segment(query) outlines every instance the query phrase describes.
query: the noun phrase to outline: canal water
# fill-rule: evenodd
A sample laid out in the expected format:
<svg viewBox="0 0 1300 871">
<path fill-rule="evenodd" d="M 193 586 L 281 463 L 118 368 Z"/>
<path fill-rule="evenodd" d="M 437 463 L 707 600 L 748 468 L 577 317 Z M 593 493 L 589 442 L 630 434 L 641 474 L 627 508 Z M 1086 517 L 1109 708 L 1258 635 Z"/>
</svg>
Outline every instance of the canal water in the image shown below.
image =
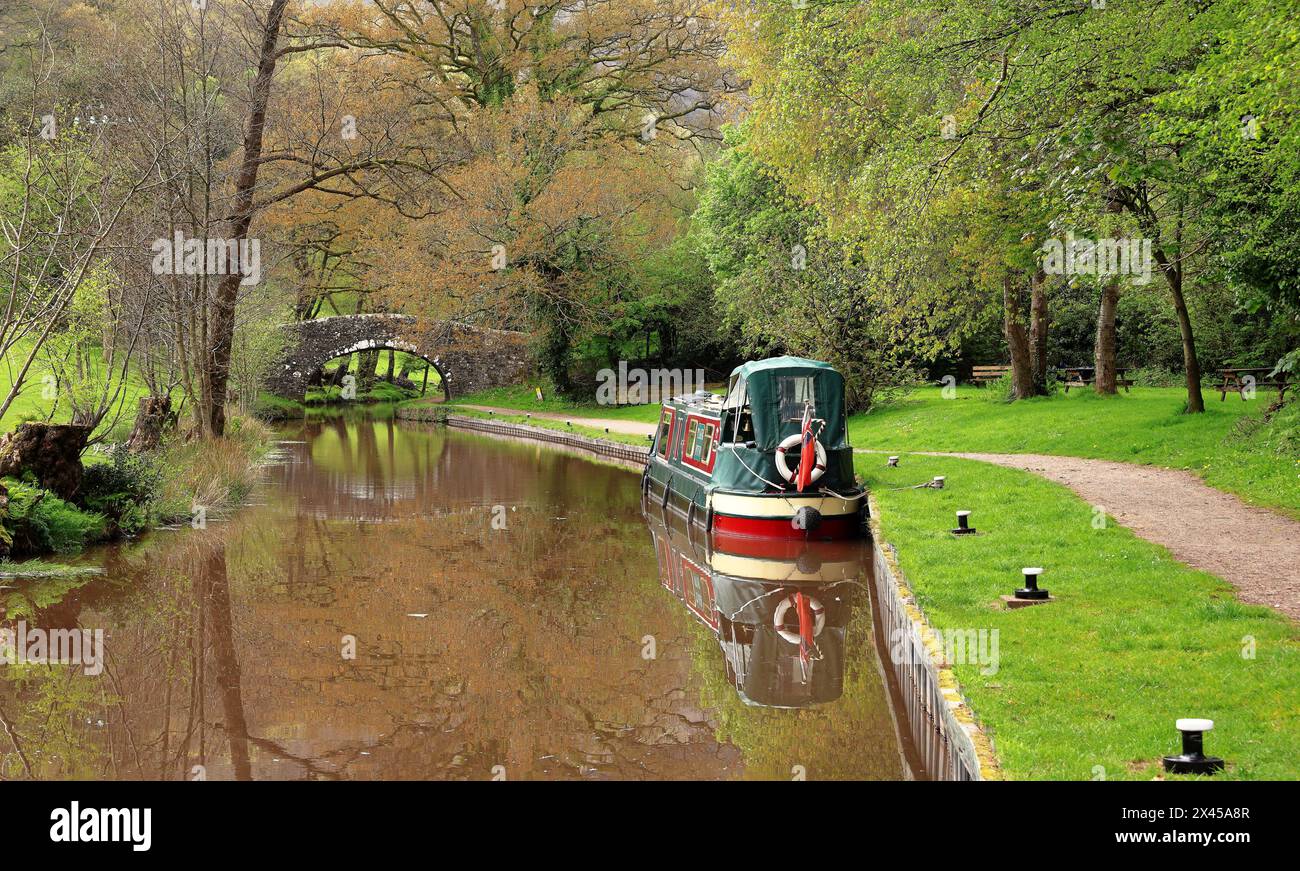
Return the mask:
<svg viewBox="0 0 1300 871">
<path fill-rule="evenodd" d="M 167 779 L 896 779 L 925 777 L 896 718 L 872 616 L 869 553 L 862 545 L 766 550 L 735 542 L 720 546 L 642 508 L 636 472 L 528 443 L 391 420 L 339 419 L 290 425 L 247 505 L 224 520 L 209 516 L 206 528 L 153 532 L 140 541 L 96 550 L 80 558 L 96 575 L 0 580 L 5 627 L 102 629 L 104 668 L 0 664 L 0 778 Z"/>
</svg>

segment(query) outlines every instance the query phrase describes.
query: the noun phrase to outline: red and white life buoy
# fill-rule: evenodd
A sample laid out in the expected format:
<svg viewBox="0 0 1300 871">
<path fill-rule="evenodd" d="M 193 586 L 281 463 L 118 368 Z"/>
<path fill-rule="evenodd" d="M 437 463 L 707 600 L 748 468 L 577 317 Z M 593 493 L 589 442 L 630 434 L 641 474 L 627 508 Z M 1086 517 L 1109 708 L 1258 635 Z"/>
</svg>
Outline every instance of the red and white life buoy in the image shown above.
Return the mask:
<svg viewBox="0 0 1300 871">
<path fill-rule="evenodd" d="M 774 627 L 780 636 L 789 643 L 797 645 L 801 642 L 800 633 L 784 628 L 785 616 L 791 608 L 796 606 L 796 594 L 790 594 L 780 602 L 774 612 L 773 621 Z M 814 620 L 813 637 L 819 636 L 825 625 L 825 611 L 822 605 L 815 597 L 805 594 L 808 601 L 809 609 Z"/>
<path fill-rule="evenodd" d="M 790 448 L 800 445 L 802 440 L 802 435 L 797 433 L 789 436 L 781 442 L 775 452 L 775 462 L 779 473 L 788 482 L 793 479 L 794 473 L 789 467 L 786 458 L 786 453 Z M 827 456 L 824 448 L 819 440 L 814 439 L 816 462 L 809 478 L 809 482 L 815 482 L 824 474 L 827 464 Z"/>
</svg>

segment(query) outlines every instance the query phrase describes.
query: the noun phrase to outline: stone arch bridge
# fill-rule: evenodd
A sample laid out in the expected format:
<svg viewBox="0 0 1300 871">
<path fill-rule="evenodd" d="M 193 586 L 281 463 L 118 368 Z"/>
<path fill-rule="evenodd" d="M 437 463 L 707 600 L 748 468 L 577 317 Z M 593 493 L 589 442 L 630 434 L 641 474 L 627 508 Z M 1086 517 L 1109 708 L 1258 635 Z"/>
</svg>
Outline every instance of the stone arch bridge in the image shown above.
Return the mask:
<svg viewBox="0 0 1300 871">
<path fill-rule="evenodd" d="M 304 397 L 310 375 L 330 360 L 359 350 L 400 350 L 419 356 L 433 365 L 441 377 L 445 399 L 483 389 L 517 383 L 529 374 L 531 362 L 525 333 L 484 328 L 452 321 L 437 321 L 400 314 L 362 314 L 336 316 L 282 325 L 286 340 L 282 358 L 272 367 L 266 381 L 267 390 L 278 396 L 299 401 Z"/>
</svg>

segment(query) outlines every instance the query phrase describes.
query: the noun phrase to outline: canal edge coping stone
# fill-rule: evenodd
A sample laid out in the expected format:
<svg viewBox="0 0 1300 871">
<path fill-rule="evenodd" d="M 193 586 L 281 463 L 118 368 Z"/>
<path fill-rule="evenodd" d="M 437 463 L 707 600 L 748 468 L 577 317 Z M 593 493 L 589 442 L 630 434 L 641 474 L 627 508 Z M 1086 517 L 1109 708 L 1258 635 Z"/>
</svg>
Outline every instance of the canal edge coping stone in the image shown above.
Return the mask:
<svg viewBox="0 0 1300 871">
<path fill-rule="evenodd" d="M 885 541 L 880 520 L 880 510 L 874 494 L 868 493 L 869 511 L 868 523 L 871 534 L 878 585 L 891 592 L 896 610 L 907 616 L 914 634 L 929 655 L 919 664 L 932 676 L 931 686 L 938 686 L 942 695 L 941 706 L 936 706 L 948 724 L 950 735 L 965 736 L 968 753 L 977 766 L 976 777 L 983 780 L 1004 780 L 991 738 L 982 727 L 973 709 L 963 694 L 951 664 L 946 662 L 943 647 L 916 600 L 896 557 L 896 549 Z M 878 584 L 882 576 L 887 580 L 887 584 Z"/>
<path fill-rule="evenodd" d="M 396 416 L 402 419 L 439 423 L 480 432 L 538 440 L 577 449 L 638 467 L 644 467 L 650 448 L 589 437 L 584 435 L 522 424 L 453 414 L 440 407 L 397 408 Z"/>
</svg>

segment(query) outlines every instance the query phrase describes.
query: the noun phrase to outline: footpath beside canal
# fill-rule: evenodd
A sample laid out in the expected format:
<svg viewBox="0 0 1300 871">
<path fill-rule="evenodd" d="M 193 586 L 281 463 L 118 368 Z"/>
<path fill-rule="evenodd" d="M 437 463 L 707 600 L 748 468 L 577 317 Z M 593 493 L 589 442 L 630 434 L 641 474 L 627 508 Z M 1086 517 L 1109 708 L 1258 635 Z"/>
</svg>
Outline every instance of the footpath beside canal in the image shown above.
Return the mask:
<svg viewBox="0 0 1300 871">
<path fill-rule="evenodd" d="M 395 414 L 400 419 L 438 423 L 458 428 L 516 438 L 525 438 L 563 446 L 617 461 L 639 469 L 644 466 L 649 447 L 602 439 L 577 432 L 570 432 L 525 424 L 453 414 L 449 409 L 436 406 L 400 407 Z"/>
</svg>

